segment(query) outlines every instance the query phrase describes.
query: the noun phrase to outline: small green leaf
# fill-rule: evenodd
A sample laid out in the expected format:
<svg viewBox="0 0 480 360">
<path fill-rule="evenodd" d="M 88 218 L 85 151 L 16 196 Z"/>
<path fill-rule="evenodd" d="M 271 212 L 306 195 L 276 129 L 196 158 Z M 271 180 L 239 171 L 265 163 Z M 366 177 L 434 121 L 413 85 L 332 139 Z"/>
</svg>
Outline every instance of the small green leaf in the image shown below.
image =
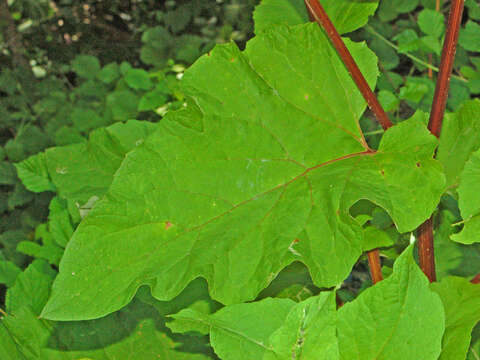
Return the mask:
<svg viewBox="0 0 480 360">
<path fill-rule="evenodd" d="M 480 150 L 478 150 L 472 154 L 466 164 L 460 176 L 460 184 L 458 188 L 459 200 L 459 205 L 464 223 L 464 229 L 459 233 L 451 236 L 452 240 L 465 244 L 480 243 Z"/>
<path fill-rule="evenodd" d="M 394 19 L 401 13 L 407 13 L 413 11 L 418 5 L 420 0 L 390 0 L 388 1 L 380 1 L 380 7 L 378 13 L 379 18 L 383 21 L 390 21 Z"/>
<path fill-rule="evenodd" d="M 480 43 L 478 40 L 480 37 L 480 25 L 475 22 L 471 20 L 466 23 L 465 28 L 461 29 L 458 42 L 464 48 L 469 51 L 473 51 L 478 52 L 480 51 Z"/>
<path fill-rule="evenodd" d="M 119 78 L 120 74 L 120 72 L 119 67 L 117 63 L 112 63 L 105 65 L 97 75 L 96 75 L 98 79 L 107 84 L 109 84 Z"/>
<path fill-rule="evenodd" d="M 380 90 L 378 95 L 378 99 L 383 107 L 385 111 L 395 111 L 398 107 L 400 103 L 400 101 L 395 94 L 387 90 Z"/>
<path fill-rule="evenodd" d="M 27 190 L 21 182 L 17 182 L 14 188 L 14 190 L 10 195 L 9 193 L 8 201 L 8 205 L 9 209 L 13 210 L 16 206 L 17 207 L 24 205 L 33 200 L 33 193 Z"/>
<path fill-rule="evenodd" d="M 432 52 L 437 55 L 440 55 L 442 49 L 440 41 L 437 37 L 429 35 L 430 36 L 424 36 L 419 39 L 420 40 L 419 45 L 419 49 L 424 50 L 428 53 Z"/>
<path fill-rule="evenodd" d="M 91 130 L 99 128 L 103 126 L 107 126 L 108 125 L 107 121 L 96 112 L 92 109 L 88 109 L 75 107 L 72 111 L 71 119 L 76 130 L 80 132 L 87 133 Z"/>
<path fill-rule="evenodd" d="M 167 102 L 167 97 L 163 89 L 154 89 L 154 90 L 145 94 L 140 100 L 138 107 L 138 111 L 145 111 L 154 110 L 163 105 Z"/>
<path fill-rule="evenodd" d="M 388 233 L 373 226 L 367 226 L 364 231 L 364 238 L 363 251 L 367 251 L 382 247 L 388 247 L 393 245 L 394 243 L 393 239 L 388 235 Z"/>
<path fill-rule="evenodd" d="M 52 236 L 54 241 L 59 245 L 64 248 L 67 244 L 73 234 L 74 230 L 69 213 L 67 207 L 66 201 L 55 196 L 50 203 L 49 209 L 48 222 L 49 230 Z"/>
<path fill-rule="evenodd" d="M 126 72 L 124 78 L 126 82 L 132 89 L 137 90 L 148 90 L 154 85 L 150 79 L 148 72 L 142 69 L 136 69 L 132 68 Z"/>
<path fill-rule="evenodd" d="M 400 92 L 399 97 L 401 99 L 408 100 L 415 103 L 419 103 L 422 100 L 429 90 L 427 85 L 417 82 L 412 81 L 408 81 L 405 86 L 400 88 Z"/>
<path fill-rule="evenodd" d="M 439 213 L 439 226 L 435 233 L 435 251 L 437 278 L 441 280 L 445 277 L 450 275 L 470 277 L 480 273 L 480 244 L 465 245 L 452 241 L 450 237 L 456 229 L 452 224 L 459 220 L 453 214 L 448 211 L 444 210 Z"/>
<path fill-rule="evenodd" d="M 476 99 L 465 103 L 452 115 L 447 114 L 443 123 L 437 158 L 444 166 L 448 187 L 458 186 L 459 180 L 459 176 L 472 152 L 480 148 L 480 136 L 475 135 L 480 133 L 480 122 L 476 120 L 480 117 L 480 101 Z"/>
<path fill-rule="evenodd" d="M 423 9 L 418 15 L 418 24 L 422 32 L 428 35 L 434 36 L 438 38 L 442 36 L 445 28 L 445 21 L 444 17 L 442 13 L 431 9 Z"/>
<path fill-rule="evenodd" d="M 468 9 L 468 14 L 470 19 L 476 20 L 480 20 L 480 5 L 477 0 L 466 0 L 465 3 L 465 5 Z"/>
<path fill-rule="evenodd" d="M 18 172 L 18 176 L 21 180 L 25 187 L 31 191 L 35 192 L 54 191 L 56 190 L 55 186 L 52 182 L 49 175 L 45 157 L 45 153 L 40 153 L 25 160 L 20 163 L 14 164 Z"/>
<path fill-rule="evenodd" d="M 21 269 L 11 262 L 10 261 L 0 260 L 0 284 L 3 284 L 9 287 L 13 286 L 17 277 L 21 272 Z"/>
<path fill-rule="evenodd" d="M 57 146 L 63 146 L 82 143 L 86 142 L 85 137 L 76 129 L 69 126 L 61 126 L 55 133 L 55 142 Z"/>
<path fill-rule="evenodd" d="M 46 148 L 51 144 L 50 140 L 45 133 L 45 131 L 34 125 L 26 125 L 20 129 L 15 138 L 8 141 L 4 148 L 10 161 L 15 162 L 23 160 L 29 156 L 44 150 Z"/>
<path fill-rule="evenodd" d="M 412 29 L 407 29 L 402 32 L 394 37 L 393 40 L 397 42 L 398 46 L 398 53 L 408 53 L 413 51 L 418 50 L 420 42 L 421 42 L 418 37 L 417 33 Z"/>
<path fill-rule="evenodd" d="M 469 66 L 462 66 L 461 71 L 462 75 L 469 80 L 468 83 L 469 88 L 472 93 L 476 94 L 480 93 L 480 71 Z"/>
<path fill-rule="evenodd" d="M 14 286 L 8 290 L 6 298 L 6 308 L 7 312 L 15 315 L 15 313 L 23 307 L 30 307 L 34 313 L 39 313 L 47 300 L 50 293 L 50 287 L 56 272 L 43 260 L 36 260 L 31 264 L 29 265 L 25 271 L 18 276 Z"/>
<path fill-rule="evenodd" d="M 77 75 L 86 79 L 94 79 L 100 71 L 101 67 L 99 60 L 95 56 L 85 55 L 78 55 L 72 62 L 72 66 L 73 70 L 77 73 Z"/>
<path fill-rule="evenodd" d="M 4 161 L 0 161 L 0 185 L 12 185 L 16 183 L 17 182 L 17 178 L 15 170 L 15 168 L 10 162 Z"/>
<path fill-rule="evenodd" d="M 137 115 L 137 111 L 139 100 L 138 96 L 134 93 L 130 91 L 126 90 L 111 92 L 107 97 L 107 107 L 112 110 L 113 118 L 117 121 L 123 121 L 128 120 L 135 119 Z"/>
</svg>

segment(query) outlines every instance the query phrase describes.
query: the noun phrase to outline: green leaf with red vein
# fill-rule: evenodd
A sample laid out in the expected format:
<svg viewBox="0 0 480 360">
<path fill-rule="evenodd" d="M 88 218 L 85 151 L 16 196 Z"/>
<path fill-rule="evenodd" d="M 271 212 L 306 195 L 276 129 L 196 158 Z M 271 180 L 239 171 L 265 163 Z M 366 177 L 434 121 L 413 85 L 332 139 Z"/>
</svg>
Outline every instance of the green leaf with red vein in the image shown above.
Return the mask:
<svg viewBox="0 0 480 360">
<path fill-rule="evenodd" d="M 130 302 L 140 284 L 148 284 L 156 298 L 166 300 L 175 296 L 194 278 L 203 277 L 208 281 L 211 297 L 227 304 L 254 299 L 284 267 L 297 260 L 306 264 L 317 287 L 330 287 L 342 282 L 362 252 L 364 241 L 363 227 L 349 214 L 350 207 L 360 199 L 367 199 L 384 208 L 390 214 L 400 232 L 411 231 L 429 217 L 437 204 L 445 185 L 441 164 L 431 158 L 437 141 L 419 121 L 409 120 L 386 132 L 377 153 L 371 152 L 362 136 L 358 122 L 366 106 L 364 101 L 327 38 L 315 23 L 292 28 L 278 27 L 251 40 L 242 54 L 234 44 L 219 46 L 185 73 L 184 90 L 189 100 L 185 110 L 168 115 L 160 124 L 157 131 L 126 156 L 107 194 L 83 221 L 67 246 L 51 296 L 42 314 L 45 318 L 67 320 L 96 318 L 117 310 Z M 376 59 L 365 45 L 347 41 L 347 45 L 372 87 L 377 76 Z"/>
</svg>

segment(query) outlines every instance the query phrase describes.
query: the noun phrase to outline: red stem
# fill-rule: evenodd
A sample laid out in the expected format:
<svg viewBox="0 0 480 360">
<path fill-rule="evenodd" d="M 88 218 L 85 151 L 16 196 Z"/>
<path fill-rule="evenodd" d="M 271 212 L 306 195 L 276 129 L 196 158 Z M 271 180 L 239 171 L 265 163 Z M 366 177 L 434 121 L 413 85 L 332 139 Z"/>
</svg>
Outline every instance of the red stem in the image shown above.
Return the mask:
<svg viewBox="0 0 480 360">
<path fill-rule="evenodd" d="M 344 303 L 338 295 L 338 292 L 336 295 L 336 301 L 337 309 L 343 306 L 344 304 Z"/>
<path fill-rule="evenodd" d="M 352 78 L 356 84 L 376 118 L 381 125 L 383 129 L 387 129 L 393 125 L 374 94 L 357 65 L 336 29 L 318 0 L 304 0 L 310 16 L 323 28 L 345 65 Z"/>
<path fill-rule="evenodd" d="M 433 221 L 431 217 L 423 223 L 417 230 L 418 244 L 418 250 L 419 260 L 420 266 L 424 273 L 426 275 L 430 282 L 436 281 L 435 260 L 434 256 L 434 252 Z"/>
<path fill-rule="evenodd" d="M 454 62 L 457 43 L 464 5 L 464 0 L 452 0 L 450 13 L 448 23 L 441 59 L 440 67 L 428 127 L 432 134 L 438 137 L 440 136 L 448 95 L 450 80 Z M 431 217 L 418 228 L 417 237 L 418 235 L 418 246 L 420 267 L 431 282 L 436 280 L 434 249 L 433 222 Z"/>
<path fill-rule="evenodd" d="M 373 250 L 369 251 L 368 250 L 367 255 L 369 263 L 370 273 L 373 284 L 375 284 L 380 281 L 383 280 L 383 276 L 381 270 L 381 264 L 380 259 L 379 252 L 378 248 Z"/>
<path fill-rule="evenodd" d="M 432 134 L 439 138 L 441 132 L 442 122 L 448 97 L 449 85 L 455 57 L 456 49 L 462 17 L 464 5 L 464 0 L 452 0 L 451 8 L 448 23 L 441 59 L 438 78 L 428 126 Z"/>
</svg>

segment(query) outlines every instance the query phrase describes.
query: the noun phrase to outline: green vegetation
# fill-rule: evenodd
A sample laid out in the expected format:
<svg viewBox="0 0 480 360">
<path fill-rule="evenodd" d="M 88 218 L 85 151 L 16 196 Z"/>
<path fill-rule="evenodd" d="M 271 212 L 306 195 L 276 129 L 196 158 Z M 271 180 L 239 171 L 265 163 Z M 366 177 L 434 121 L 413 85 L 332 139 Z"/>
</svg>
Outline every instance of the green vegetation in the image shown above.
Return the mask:
<svg viewBox="0 0 480 360">
<path fill-rule="evenodd" d="M 0 359 L 226 359 L 423 359 L 480 360 L 480 285 L 476 284 L 480 270 L 480 94 L 480 4 L 467 0 L 441 135 L 432 134 L 429 120 L 451 2 L 431 0 L 385 1 L 324 0 L 320 1 L 394 126 L 382 129 L 331 42 L 331 37 L 317 23 L 311 23 L 303 0 L 167 1 L 160 5 L 153 1 L 0 1 L 0 31 L 0 65 Z M 437 281 L 429 283 L 416 230 L 432 216 Z M 379 248 L 383 281 L 373 284 L 369 277 L 367 255 Z"/>
</svg>

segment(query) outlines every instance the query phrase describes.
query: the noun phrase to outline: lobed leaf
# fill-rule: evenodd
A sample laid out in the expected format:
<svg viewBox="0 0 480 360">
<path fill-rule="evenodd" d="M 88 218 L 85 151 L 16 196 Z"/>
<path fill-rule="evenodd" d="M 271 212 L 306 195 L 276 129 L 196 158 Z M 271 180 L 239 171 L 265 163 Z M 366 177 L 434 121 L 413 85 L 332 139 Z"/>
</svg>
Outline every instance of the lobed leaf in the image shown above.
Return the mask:
<svg viewBox="0 0 480 360">
<path fill-rule="evenodd" d="M 232 44 L 221 46 L 199 60 L 184 76 L 184 90 L 190 100 L 185 110 L 168 115 L 159 125 L 158 131 L 128 155 L 117 173 L 108 194 L 83 221 L 67 247 L 51 297 L 42 314 L 45 318 L 66 320 L 95 318 L 119 309 L 130 301 L 141 284 L 149 284 L 156 299 L 167 300 L 173 298 L 194 278 L 203 277 L 208 281 L 211 296 L 222 303 L 229 304 L 254 299 L 284 267 L 295 261 L 306 263 L 316 286 L 329 287 L 341 283 L 363 251 L 364 235 L 360 224 L 348 214 L 350 207 L 360 199 L 367 199 L 385 208 L 401 232 L 411 231 L 433 213 L 445 186 L 440 163 L 431 158 L 437 142 L 423 124 L 414 119 L 403 123 L 386 132 L 377 154 L 368 149 L 357 122 L 365 108 L 364 101 L 325 35 L 314 23 L 293 28 L 282 27 L 254 38 L 243 54 Z M 346 42 L 371 84 L 376 76 L 375 58 L 365 45 Z M 404 146 L 407 135 L 410 139 L 409 146 Z"/>
</svg>

